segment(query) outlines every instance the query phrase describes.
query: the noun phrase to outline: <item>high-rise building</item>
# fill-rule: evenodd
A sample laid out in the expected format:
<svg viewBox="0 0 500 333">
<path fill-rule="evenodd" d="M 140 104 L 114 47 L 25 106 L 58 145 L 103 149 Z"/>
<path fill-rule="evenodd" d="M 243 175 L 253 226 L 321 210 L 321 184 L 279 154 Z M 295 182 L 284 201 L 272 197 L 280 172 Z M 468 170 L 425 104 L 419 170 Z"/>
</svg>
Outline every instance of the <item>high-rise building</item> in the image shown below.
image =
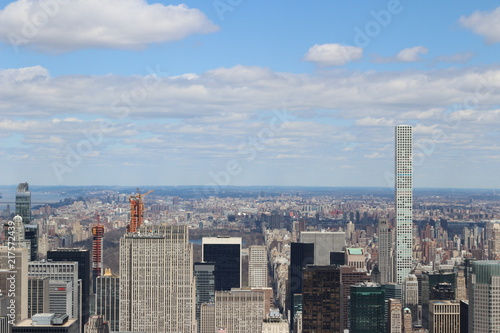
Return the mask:
<svg viewBox="0 0 500 333">
<path fill-rule="evenodd" d="M 241 237 L 202 237 L 202 257 L 204 262 L 211 262 L 215 263 L 215 269 L 214 273 L 215 277 L 215 290 L 223 290 L 227 291 L 233 288 L 241 288 L 242 270 L 242 241 Z"/>
<path fill-rule="evenodd" d="M 403 333 L 413 333 L 412 316 L 411 310 L 407 308 L 404 308 L 403 311 Z"/>
<path fill-rule="evenodd" d="M 388 333 L 402 333 L 402 305 L 399 299 L 390 298 L 388 301 L 388 313 L 387 317 L 388 319 L 387 323 Z"/>
<path fill-rule="evenodd" d="M 30 224 L 31 220 L 31 193 L 29 189 L 29 186 L 27 182 L 23 183 L 19 183 L 16 192 L 15 202 L 16 214 L 21 216 L 24 224 Z"/>
<path fill-rule="evenodd" d="M 140 331 L 148 333 L 161 332 L 177 332 L 190 333 L 196 331 L 195 310 L 195 291 L 193 271 L 193 259 L 192 246 L 189 242 L 188 225 L 149 225 L 140 228 L 138 233 L 127 233 L 120 239 L 120 298 L 119 321 L 120 331 Z"/>
<path fill-rule="evenodd" d="M 340 266 L 341 278 L 341 298 L 340 307 L 341 327 L 341 331 L 347 330 L 349 327 L 349 312 L 350 314 L 349 303 L 351 294 L 350 290 L 351 286 L 359 283 L 366 282 L 370 281 L 370 277 L 365 270 L 360 271 L 356 267 L 352 266 Z"/>
<path fill-rule="evenodd" d="M 63 288 L 62 286 L 58 286 L 58 283 L 63 282 L 70 282 L 71 296 L 71 306 L 67 313 L 70 319 L 77 319 L 81 318 L 79 302 L 80 290 L 81 282 L 78 277 L 78 262 L 65 262 L 43 261 L 39 261 L 35 262 L 29 262 L 28 267 L 28 273 L 30 277 L 43 278 L 49 278 L 49 308 L 56 306 L 53 302 L 58 302 L 59 298 L 54 298 L 51 296 L 64 290 L 57 290 L 57 288 Z"/>
<path fill-rule="evenodd" d="M 96 281 L 95 308 L 96 315 L 103 316 L 104 320 L 105 321 L 109 322 L 111 331 L 119 331 L 119 277 L 113 275 L 110 269 L 106 269 L 104 275 L 97 277 Z"/>
<path fill-rule="evenodd" d="M 216 327 L 225 328 L 227 332 L 236 333 L 262 333 L 262 324 L 266 315 L 265 311 L 266 305 L 266 300 L 264 295 L 264 291 L 251 290 L 247 289 L 234 289 L 230 291 L 216 291 L 215 296 L 215 321 Z"/>
<path fill-rule="evenodd" d="M 409 274 L 404 280 L 402 289 L 403 295 L 403 306 L 410 309 L 414 317 L 412 322 L 416 322 L 417 318 L 417 311 L 419 300 L 418 298 L 419 292 L 417 277 L 413 274 Z"/>
<path fill-rule="evenodd" d="M 332 232 L 322 231 L 318 232 L 314 231 L 306 231 L 302 232 L 301 231 L 300 240 L 301 243 L 314 243 L 314 265 L 330 265 L 330 252 L 343 251 L 346 245 L 346 237 L 345 232 Z"/>
<path fill-rule="evenodd" d="M 361 333 L 385 333 L 385 292 L 381 285 L 369 282 L 371 283 L 361 283 L 351 286 L 350 315 L 350 332 Z"/>
<path fill-rule="evenodd" d="M 449 300 L 445 301 L 439 300 L 431 300 L 429 306 L 429 333 L 453 333 L 460 332 L 460 302 L 455 300 Z"/>
<path fill-rule="evenodd" d="M 77 318 L 78 316 L 73 313 L 73 305 L 74 301 L 73 294 L 73 285 L 72 281 L 52 281 L 48 284 L 50 289 L 49 296 L 49 313 L 62 314 L 67 314 L 71 318 Z"/>
<path fill-rule="evenodd" d="M 413 219 L 413 168 L 412 164 L 413 156 L 413 148 L 412 127 L 408 125 L 396 125 L 395 160 L 395 190 L 396 232 L 394 261 L 394 278 L 396 283 L 401 284 L 412 269 L 412 251 L 413 239 L 412 235 Z"/>
<path fill-rule="evenodd" d="M 93 238 L 92 247 L 92 273 L 93 291 L 95 294 L 95 284 L 97 277 L 101 276 L 102 272 L 102 266 L 103 244 L 104 226 L 100 224 L 100 218 L 98 214 L 97 217 L 98 223 L 92 227 L 92 240 Z"/>
<path fill-rule="evenodd" d="M 198 323 L 198 331 L 200 331 L 201 327 L 200 317 L 202 304 L 207 303 L 214 303 L 215 299 L 215 282 L 214 278 L 215 264 L 213 263 L 202 262 L 198 262 L 194 264 L 194 272 L 196 287 L 196 319 Z"/>
<path fill-rule="evenodd" d="M 289 322 L 292 326 L 296 306 L 297 308 L 296 300 L 299 300 L 293 296 L 295 295 L 302 294 L 303 286 L 303 281 L 302 270 L 308 265 L 314 265 L 314 243 L 291 243 L 289 273 L 287 282 L 288 284 L 287 308 L 290 314 Z"/>
<path fill-rule="evenodd" d="M 84 333 L 109 333 L 111 332 L 109 322 L 105 321 L 103 316 L 95 315 L 94 315 L 90 317 L 88 322 L 84 325 Z"/>
<path fill-rule="evenodd" d="M 28 277 L 28 318 L 30 318 L 34 315 L 38 313 L 49 313 L 49 278 Z"/>
<path fill-rule="evenodd" d="M 378 265 L 380 272 L 380 279 L 382 284 L 393 282 L 392 274 L 393 272 L 393 259 L 392 255 L 393 243 L 393 233 L 387 218 L 380 218 L 378 225 Z"/>
<path fill-rule="evenodd" d="M 469 332 L 473 333 L 494 332 L 500 332 L 500 311 L 497 310 L 500 309 L 500 261 L 481 260 L 472 262 L 471 288 L 469 296 Z"/>
<path fill-rule="evenodd" d="M 249 287 L 258 288 L 263 288 L 267 287 L 268 275 L 268 271 L 267 250 L 266 246 L 253 245 L 249 247 L 249 268 L 248 272 L 249 276 Z"/>
<path fill-rule="evenodd" d="M 90 313 L 90 305 L 91 279 L 91 254 L 89 250 L 73 248 L 60 248 L 56 250 L 51 250 L 47 252 L 47 260 L 51 260 L 55 262 L 67 261 L 72 262 L 78 262 L 78 277 L 81 281 L 81 298 L 81 317 L 82 321 L 81 324 L 84 325 L 88 320 Z"/>
<path fill-rule="evenodd" d="M 28 260 L 29 258 L 28 249 L 22 248 L 13 249 L 6 246 L 0 246 L 0 290 L 7 297 L 10 307 L 13 303 L 15 307 L 13 310 L 9 309 L 9 314 L 15 314 L 14 322 L 18 322 L 28 317 Z M 12 288 L 13 284 L 15 288 Z"/>
<path fill-rule="evenodd" d="M 205 303 L 201 305 L 200 310 L 200 322 L 199 329 L 198 333 L 214 333 L 216 328 L 215 321 L 215 303 Z"/>
<path fill-rule="evenodd" d="M 70 319 L 67 315 L 63 315 L 51 313 L 44 313 L 35 315 L 30 319 L 26 319 L 12 327 L 12 333 L 77 333 L 82 332 L 80 329 L 79 324 L 77 319 Z"/>
<path fill-rule="evenodd" d="M 310 265 L 303 269 L 302 314 L 303 333 L 326 333 L 341 332 L 341 318 L 340 313 L 341 291 L 341 271 L 339 266 L 312 266 Z"/>
</svg>

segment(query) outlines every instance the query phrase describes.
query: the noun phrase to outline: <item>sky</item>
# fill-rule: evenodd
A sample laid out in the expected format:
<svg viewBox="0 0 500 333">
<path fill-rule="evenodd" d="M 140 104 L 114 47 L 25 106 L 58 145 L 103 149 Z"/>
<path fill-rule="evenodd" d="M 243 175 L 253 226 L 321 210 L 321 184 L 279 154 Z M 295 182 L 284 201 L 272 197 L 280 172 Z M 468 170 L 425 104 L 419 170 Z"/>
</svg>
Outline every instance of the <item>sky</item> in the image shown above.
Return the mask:
<svg viewBox="0 0 500 333">
<path fill-rule="evenodd" d="M 201 185 L 222 187 L 229 185 L 354 186 L 394 186 L 394 127 L 402 123 L 414 126 L 414 187 L 500 188 L 500 130 L 500 8 L 495 2 L 462 0 L 316 1 L 215 0 L 178 2 L 145 0 L 19 0 L 1 2 L 0 16 L 0 184 L 14 184 L 26 181 L 34 185 Z"/>
</svg>

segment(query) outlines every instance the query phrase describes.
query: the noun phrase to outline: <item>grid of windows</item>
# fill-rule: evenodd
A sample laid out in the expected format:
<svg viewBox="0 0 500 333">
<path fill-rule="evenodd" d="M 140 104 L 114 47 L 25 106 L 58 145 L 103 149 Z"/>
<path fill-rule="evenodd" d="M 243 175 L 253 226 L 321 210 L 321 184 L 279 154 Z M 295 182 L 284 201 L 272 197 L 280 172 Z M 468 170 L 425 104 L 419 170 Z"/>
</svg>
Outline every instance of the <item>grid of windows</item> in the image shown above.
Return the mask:
<svg viewBox="0 0 500 333">
<path fill-rule="evenodd" d="M 394 261 L 396 283 L 401 284 L 410 272 L 412 267 L 412 240 L 413 197 L 413 190 L 412 177 L 413 173 L 412 164 L 412 139 L 412 127 L 408 125 L 400 125 L 396 127 L 395 176 L 396 222 L 396 241 Z"/>
</svg>

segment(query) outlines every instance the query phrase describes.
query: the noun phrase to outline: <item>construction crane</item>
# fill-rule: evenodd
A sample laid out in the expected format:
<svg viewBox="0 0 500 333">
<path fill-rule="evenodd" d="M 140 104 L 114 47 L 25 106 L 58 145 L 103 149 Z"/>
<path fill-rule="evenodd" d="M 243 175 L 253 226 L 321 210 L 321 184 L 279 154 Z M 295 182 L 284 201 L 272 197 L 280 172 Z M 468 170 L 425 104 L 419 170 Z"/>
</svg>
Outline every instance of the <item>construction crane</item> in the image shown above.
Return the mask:
<svg viewBox="0 0 500 333">
<path fill-rule="evenodd" d="M 153 192 L 154 190 L 149 191 L 142 195 L 138 187 L 137 190 L 137 194 L 129 196 L 130 208 L 130 222 L 127 226 L 127 233 L 135 233 L 143 223 L 144 216 L 144 204 L 143 197 Z"/>
<path fill-rule="evenodd" d="M 100 217 L 98 213 L 95 214 L 96 224 L 92 228 L 92 235 L 93 239 L 92 246 L 92 275 L 94 282 L 95 287 L 95 281 L 97 277 L 101 276 L 102 272 L 102 266 L 103 244 L 104 226 L 100 222 Z"/>
</svg>

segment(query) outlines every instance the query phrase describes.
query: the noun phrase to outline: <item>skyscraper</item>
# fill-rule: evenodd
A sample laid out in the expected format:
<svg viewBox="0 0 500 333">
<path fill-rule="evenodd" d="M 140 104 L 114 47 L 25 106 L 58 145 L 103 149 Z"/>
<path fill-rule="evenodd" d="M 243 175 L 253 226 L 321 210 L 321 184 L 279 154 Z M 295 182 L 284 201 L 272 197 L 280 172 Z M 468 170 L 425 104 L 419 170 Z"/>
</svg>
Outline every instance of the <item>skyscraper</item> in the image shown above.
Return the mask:
<svg viewBox="0 0 500 333">
<path fill-rule="evenodd" d="M 460 332 L 460 302 L 455 300 L 431 300 L 429 307 L 429 333 L 451 333 Z"/>
<path fill-rule="evenodd" d="M 15 314 L 14 322 L 18 322 L 28 317 L 28 260 L 29 256 L 27 248 L 22 248 L 12 249 L 7 246 L 0 246 L 0 288 L 9 301 L 9 306 L 15 305 L 14 312 L 9 308 L 9 314 Z M 15 288 L 11 288 L 13 284 Z"/>
<path fill-rule="evenodd" d="M 413 177 L 412 156 L 412 127 L 408 125 L 397 125 L 396 130 L 395 155 L 395 197 L 396 219 L 396 238 L 395 242 L 394 267 L 395 270 L 394 277 L 396 283 L 401 284 L 412 269 L 412 245 L 413 241 L 412 237 L 413 215 L 412 204 L 413 188 L 412 181 Z"/>
<path fill-rule="evenodd" d="M 340 313 L 341 291 L 341 271 L 339 266 L 312 266 L 310 265 L 303 269 L 303 287 L 302 296 L 303 300 L 302 309 L 302 324 L 304 333 L 326 333 L 341 332 L 341 317 Z"/>
<path fill-rule="evenodd" d="M 201 323 L 200 319 L 201 309 L 202 304 L 207 303 L 213 303 L 215 300 L 215 283 L 214 279 L 215 263 L 198 262 L 194 264 L 194 272 L 196 287 L 196 319 L 198 323 L 198 332 L 201 328 Z"/>
<path fill-rule="evenodd" d="M 109 322 L 111 331 L 119 331 L 119 277 L 113 275 L 110 269 L 106 269 L 105 274 L 96 278 L 96 284 L 95 307 L 96 315 L 100 315 L 103 316 L 105 321 Z"/>
<path fill-rule="evenodd" d="M 241 288 L 242 262 L 241 255 L 242 241 L 241 237 L 202 237 L 202 257 L 204 262 L 211 262 L 215 263 L 215 269 L 214 273 L 215 277 L 215 290 L 223 290 L 228 291 L 234 288 Z"/>
<path fill-rule="evenodd" d="M 297 305 L 295 301 L 299 299 L 294 297 L 293 295 L 302 294 L 303 285 L 302 280 L 302 269 L 308 265 L 314 265 L 314 243 L 291 243 L 290 261 L 288 282 L 287 308 L 290 312 L 289 322 L 292 325 L 295 312 L 295 308 Z"/>
<path fill-rule="evenodd" d="M 63 288 L 58 286 L 60 282 L 70 282 L 72 291 L 70 296 L 71 308 L 66 310 L 70 318 L 81 319 L 79 303 L 79 297 L 80 283 L 78 276 L 78 262 L 64 262 L 42 261 L 36 262 L 28 262 L 28 273 L 30 277 L 49 278 L 49 308 L 55 306 L 52 302 L 58 299 L 51 296 L 55 293 L 58 294 L 58 292 L 63 290 L 56 290 L 56 288 Z"/>
<path fill-rule="evenodd" d="M 217 328 L 226 328 L 227 332 L 238 333 L 262 333 L 262 324 L 265 318 L 266 299 L 264 295 L 264 291 L 240 289 L 234 289 L 230 291 L 216 291 L 215 296 L 215 323 Z"/>
<path fill-rule="evenodd" d="M 330 265 L 330 253 L 344 250 L 346 243 L 346 236 L 345 232 L 332 232 L 322 231 L 318 232 L 314 231 L 309 231 L 305 232 L 301 232 L 300 237 L 300 243 L 314 243 L 314 265 Z"/>
<path fill-rule="evenodd" d="M 268 273 L 267 251 L 266 246 L 253 245 L 249 247 L 249 272 L 248 270 L 249 278 L 249 287 L 260 288 L 267 287 Z"/>
<path fill-rule="evenodd" d="M 385 333 L 385 318 L 384 314 L 385 310 L 385 294 L 384 290 L 380 284 L 376 284 L 369 282 L 371 283 L 361 283 L 351 286 L 350 321 L 350 331 L 357 333 Z"/>
<path fill-rule="evenodd" d="M 28 224 L 31 222 L 31 193 L 29 189 L 29 186 L 27 182 L 23 183 L 19 183 L 16 192 L 15 202 L 16 214 L 21 216 L 23 220 L 23 223 Z"/>
<path fill-rule="evenodd" d="M 392 281 L 393 261 L 392 255 L 393 239 L 393 234 L 389 222 L 387 218 L 380 218 L 378 225 L 378 258 L 381 284 L 385 284 Z"/>
<path fill-rule="evenodd" d="M 81 295 L 79 290 L 79 292 L 81 299 L 81 325 L 83 325 L 87 322 L 90 315 L 90 302 L 91 280 L 91 255 L 89 250 L 73 248 L 60 248 L 56 250 L 51 250 L 47 252 L 47 260 L 60 261 L 78 262 L 78 277 L 81 281 Z"/>
<path fill-rule="evenodd" d="M 500 322 L 500 296 L 500 261 L 481 260 L 472 262 L 472 274 L 471 278 L 472 284 L 469 299 L 469 332 L 477 333 L 490 332 L 499 332 L 500 328 L 499 322 Z"/>
<path fill-rule="evenodd" d="M 120 241 L 120 298 L 119 321 L 120 331 L 140 331 L 148 333 L 161 332 L 177 332 L 190 333 L 196 331 L 195 310 L 195 293 L 193 271 L 193 259 L 192 246 L 189 242 L 188 225 L 168 225 L 140 227 L 140 232 L 125 234 Z"/>
</svg>

